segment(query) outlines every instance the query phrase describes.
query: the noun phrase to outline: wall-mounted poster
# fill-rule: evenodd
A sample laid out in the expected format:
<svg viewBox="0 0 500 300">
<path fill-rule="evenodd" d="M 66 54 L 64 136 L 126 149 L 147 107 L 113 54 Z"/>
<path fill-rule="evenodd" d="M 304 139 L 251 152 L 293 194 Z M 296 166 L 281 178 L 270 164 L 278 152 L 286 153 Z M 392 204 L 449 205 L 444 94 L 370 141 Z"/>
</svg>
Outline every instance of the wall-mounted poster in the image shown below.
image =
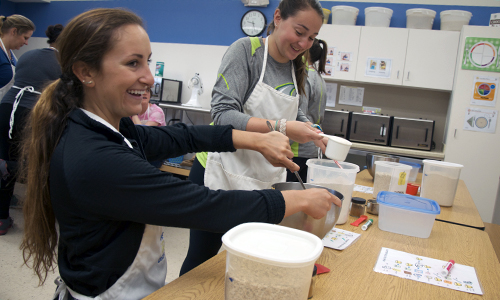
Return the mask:
<svg viewBox="0 0 500 300">
<path fill-rule="evenodd" d="M 365 72 L 365 76 L 371 77 L 390 78 L 391 74 L 392 63 L 392 59 L 367 57 L 367 59 Z"/>
<path fill-rule="evenodd" d="M 485 71 L 496 72 L 500 72 L 500 59 L 498 54 L 500 46 L 500 39 L 496 38 L 467 37 L 465 41 L 463 58 L 462 63 L 462 69 Z"/>
<path fill-rule="evenodd" d="M 496 124 L 498 116 L 498 110 L 481 109 L 468 107 L 466 110 L 464 124 L 464 130 L 476 131 L 490 133 L 495 133 L 496 129 Z"/>
<path fill-rule="evenodd" d="M 483 76 L 474 76 L 473 88 L 471 100 L 471 105 L 494 106 L 496 105 L 496 100 L 499 81 L 499 77 Z"/>
</svg>

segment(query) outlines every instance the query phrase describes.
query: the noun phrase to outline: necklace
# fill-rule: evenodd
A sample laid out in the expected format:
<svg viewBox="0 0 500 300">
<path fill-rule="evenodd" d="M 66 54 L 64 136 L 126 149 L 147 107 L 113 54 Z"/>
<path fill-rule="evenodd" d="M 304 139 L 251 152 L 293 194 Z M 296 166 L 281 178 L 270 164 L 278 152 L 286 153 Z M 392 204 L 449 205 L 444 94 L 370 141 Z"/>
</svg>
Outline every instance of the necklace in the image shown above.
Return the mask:
<svg viewBox="0 0 500 300">
<path fill-rule="evenodd" d="M 51 46 L 49 47 L 48 48 L 53 50 L 57 52 L 59 51 L 54 47 Z"/>
</svg>

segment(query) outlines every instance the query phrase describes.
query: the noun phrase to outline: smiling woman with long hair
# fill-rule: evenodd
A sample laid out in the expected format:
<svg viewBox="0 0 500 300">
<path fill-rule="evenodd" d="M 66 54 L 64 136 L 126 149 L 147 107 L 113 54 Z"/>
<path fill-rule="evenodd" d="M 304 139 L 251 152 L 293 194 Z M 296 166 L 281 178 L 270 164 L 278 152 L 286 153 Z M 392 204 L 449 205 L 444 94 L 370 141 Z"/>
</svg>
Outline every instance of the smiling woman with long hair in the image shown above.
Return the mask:
<svg viewBox="0 0 500 300">
<path fill-rule="evenodd" d="M 60 276 L 55 299 L 141 299 L 164 285 L 167 270 L 163 226 L 194 228 L 218 232 L 224 232 L 241 223 L 254 222 L 279 223 L 283 217 L 302 210 L 315 218 L 324 217 L 333 203 L 339 205 L 340 201 L 324 189 L 314 189 L 302 191 L 215 191 L 172 176 L 153 167 L 146 159 L 158 160 L 198 151 L 235 151 L 239 149 L 257 150 L 273 165 L 284 165 L 296 170 L 297 166 L 288 159 L 293 155 L 286 137 L 276 132 L 264 134 L 240 131 L 228 126 L 188 126 L 181 124 L 170 126 L 136 126 L 129 117 L 141 113 L 143 96 L 155 81 L 148 66 L 151 55 L 150 41 L 139 17 L 132 13 L 121 9 L 95 9 L 77 16 L 65 27 L 59 38 L 59 47 L 62 76 L 45 89 L 31 114 L 23 144 L 21 161 L 24 178 L 27 182 L 27 195 L 23 210 L 25 219 L 24 236 L 22 247 L 25 264 L 32 266 L 43 284 L 48 272 L 58 265 Z M 230 216 L 220 219 L 220 212 L 231 212 Z M 56 228 L 56 220 L 59 226 L 59 236 Z"/>
</svg>

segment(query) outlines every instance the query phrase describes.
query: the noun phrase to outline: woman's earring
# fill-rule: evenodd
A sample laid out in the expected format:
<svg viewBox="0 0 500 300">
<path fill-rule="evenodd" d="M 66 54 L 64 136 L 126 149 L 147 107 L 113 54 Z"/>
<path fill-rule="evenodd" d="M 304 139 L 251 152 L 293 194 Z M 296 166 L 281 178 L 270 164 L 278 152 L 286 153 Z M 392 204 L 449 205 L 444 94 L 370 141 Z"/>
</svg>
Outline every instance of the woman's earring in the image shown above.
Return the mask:
<svg viewBox="0 0 500 300">
<path fill-rule="evenodd" d="M 94 81 L 89 81 L 87 82 L 83 80 L 82 79 L 82 83 L 87 84 L 92 84 L 93 82 Z"/>
</svg>

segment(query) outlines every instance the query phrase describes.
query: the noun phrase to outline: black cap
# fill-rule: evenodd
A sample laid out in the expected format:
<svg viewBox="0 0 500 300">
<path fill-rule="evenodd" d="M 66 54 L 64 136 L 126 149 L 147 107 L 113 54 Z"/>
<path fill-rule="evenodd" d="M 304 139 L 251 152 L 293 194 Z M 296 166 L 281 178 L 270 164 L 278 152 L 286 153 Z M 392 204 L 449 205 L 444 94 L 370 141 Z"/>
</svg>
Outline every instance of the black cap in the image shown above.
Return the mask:
<svg viewBox="0 0 500 300">
<path fill-rule="evenodd" d="M 352 197 L 351 202 L 358 204 L 366 204 L 366 200 L 364 198 L 358 197 Z"/>
<path fill-rule="evenodd" d="M 314 268 L 312 276 L 313 276 L 313 277 L 317 275 L 317 267 L 318 266 L 314 265 Z"/>
</svg>

